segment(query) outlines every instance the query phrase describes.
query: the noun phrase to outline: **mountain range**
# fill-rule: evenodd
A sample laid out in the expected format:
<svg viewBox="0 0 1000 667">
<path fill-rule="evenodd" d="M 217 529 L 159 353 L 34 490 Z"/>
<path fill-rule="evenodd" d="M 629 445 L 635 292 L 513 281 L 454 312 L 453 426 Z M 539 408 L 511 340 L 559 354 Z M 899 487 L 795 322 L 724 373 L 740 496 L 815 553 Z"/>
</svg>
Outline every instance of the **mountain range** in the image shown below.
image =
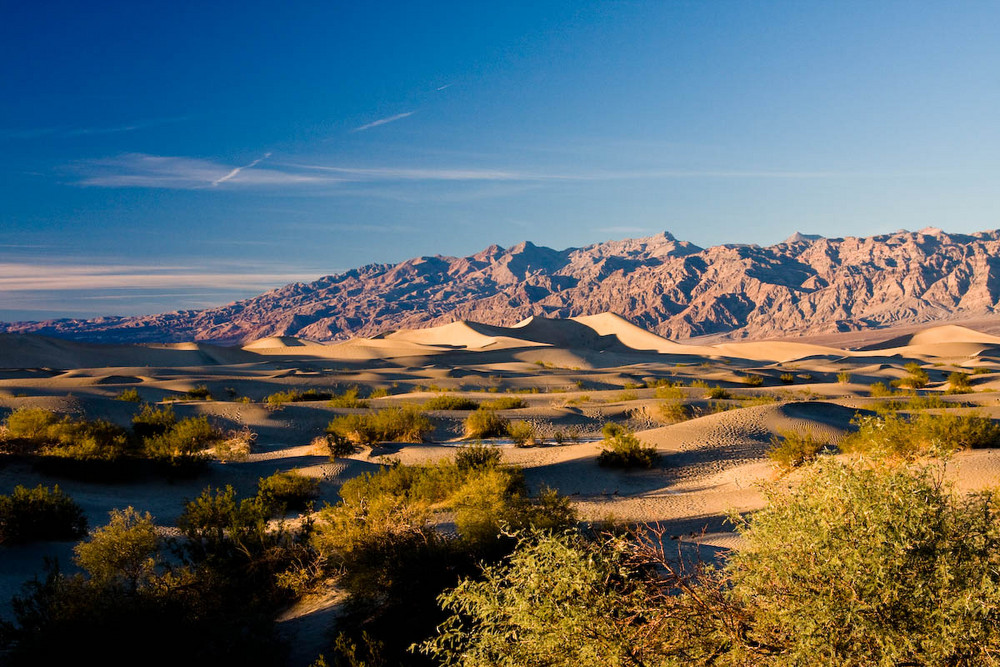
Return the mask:
<svg viewBox="0 0 1000 667">
<path fill-rule="evenodd" d="M 559 251 L 525 242 L 506 248 L 494 245 L 468 257 L 419 257 L 396 264 L 372 264 L 307 283 L 294 283 L 248 299 L 213 308 L 134 317 L 108 317 L 0 324 L 0 332 L 33 333 L 93 342 L 154 342 L 207 341 L 224 344 L 243 343 L 267 336 L 293 336 L 320 341 L 379 335 L 395 329 L 437 326 L 460 318 L 507 327 L 530 316 L 569 318 L 611 311 L 668 339 L 712 335 L 735 339 L 839 332 L 992 315 L 1000 309 L 1000 230 L 954 235 L 930 228 L 861 238 L 826 238 L 798 233 L 772 246 L 728 244 L 704 249 L 664 232 L 650 237 L 607 242 Z"/>
</svg>

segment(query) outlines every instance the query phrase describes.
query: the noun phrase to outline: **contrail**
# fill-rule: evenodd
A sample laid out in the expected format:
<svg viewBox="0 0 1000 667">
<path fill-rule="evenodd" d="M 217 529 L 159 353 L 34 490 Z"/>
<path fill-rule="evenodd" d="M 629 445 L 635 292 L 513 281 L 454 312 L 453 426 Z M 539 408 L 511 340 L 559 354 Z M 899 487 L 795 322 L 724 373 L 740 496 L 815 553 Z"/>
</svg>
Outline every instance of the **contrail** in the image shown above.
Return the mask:
<svg viewBox="0 0 1000 667">
<path fill-rule="evenodd" d="M 252 168 L 267 158 L 271 156 L 271 152 L 267 152 L 263 157 L 254 160 L 250 163 L 244 166 L 235 168 L 225 175 L 218 179 L 212 182 L 213 187 L 225 182 L 230 180 L 240 173 L 242 170 Z"/>
<path fill-rule="evenodd" d="M 410 116 L 414 114 L 414 111 L 410 111 L 374 121 L 356 128 L 352 131 L 357 132 L 363 131 L 386 124 L 397 121 Z"/>
</svg>

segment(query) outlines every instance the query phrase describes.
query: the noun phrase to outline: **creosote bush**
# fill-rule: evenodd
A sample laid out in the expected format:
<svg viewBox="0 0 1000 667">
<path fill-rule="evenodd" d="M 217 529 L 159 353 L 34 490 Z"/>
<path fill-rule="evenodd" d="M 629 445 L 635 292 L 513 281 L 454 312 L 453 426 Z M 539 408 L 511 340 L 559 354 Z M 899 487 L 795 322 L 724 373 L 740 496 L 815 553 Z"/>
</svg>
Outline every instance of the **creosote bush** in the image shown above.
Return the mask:
<svg viewBox="0 0 1000 667">
<path fill-rule="evenodd" d="M 757 375 L 750 375 L 743 377 L 743 383 L 747 385 L 747 386 L 756 387 L 762 386 L 764 383 L 764 377 Z"/>
<path fill-rule="evenodd" d="M 141 401 L 141 397 L 138 391 L 134 388 L 130 388 L 121 391 L 119 394 L 115 396 L 115 400 L 140 403 Z"/>
<path fill-rule="evenodd" d="M 319 480 L 294 471 L 277 472 L 266 478 L 259 478 L 257 495 L 274 507 L 276 511 L 289 510 L 301 510 L 306 508 L 310 502 L 314 501 L 319 495 Z"/>
<path fill-rule="evenodd" d="M 399 441 L 406 442 L 421 442 L 433 428 L 432 422 L 413 404 L 399 407 L 389 407 L 369 413 L 344 415 L 333 419 L 327 427 L 327 432 L 336 438 L 342 438 L 356 445 L 369 446 L 379 443 Z"/>
<path fill-rule="evenodd" d="M 502 437 L 506 434 L 509 420 L 492 409 L 481 407 L 470 414 L 466 419 L 464 425 L 465 437 L 477 439 Z"/>
<path fill-rule="evenodd" d="M 522 398 L 514 396 L 504 396 L 498 398 L 483 402 L 481 407 L 488 410 L 505 410 L 527 408 L 527 402 Z"/>
<path fill-rule="evenodd" d="M 841 445 L 842 451 L 880 454 L 908 458 L 928 454 L 944 454 L 963 449 L 993 447 L 1000 443 L 1000 425 L 988 418 L 976 413 L 959 415 L 922 412 L 907 417 L 895 412 L 886 412 L 873 416 L 860 416 L 855 419 L 858 431 L 845 438 Z"/>
<path fill-rule="evenodd" d="M 300 402 L 329 400 L 335 397 L 333 393 L 326 391 L 321 391 L 314 389 L 310 389 L 303 391 L 292 389 L 273 393 L 264 398 L 264 402 L 271 407 L 278 407 L 285 404 L 293 402 Z"/>
<path fill-rule="evenodd" d="M 458 411 L 473 410 L 479 408 L 479 403 L 471 399 L 459 396 L 439 395 L 426 401 L 422 407 L 425 410 L 454 410 Z"/>
<path fill-rule="evenodd" d="M 660 456 L 656 451 L 655 447 L 642 443 L 631 431 L 619 424 L 613 422 L 609 422 L 604 425 L 603 430 L 604 439 L 601 444 L 602 451 L 598 458 L 598 464 L 602 466 L 621 468 L 652 468 L 658 463 Z"/>
<path fill-rule="evenodd" d="M 844 463 L 829 457 L 810 467 L 793 492 L 775 485 L 766 490 L 769 506 L 745 518 L 733 517 L 745 544 L 719 568 L 687 568 L 677 562 L 664 530 L 645 526 L 628 535 L 589 537 L 580 533 L 524 534 L 510 557 L 501 564 L 485 566 L 480 576 L 467 578 L 439 598 L 449 616 L 438 628 L 438 635 L 412 648 L 444 665 L 577 665 L 581 666 L 752 665 L 990 665 L 1000 649 L 1000 556 L 1000 507 L 993 492 L 962 496 L 952 493 L 935 470 L 902 467 L 868 459 Z"/>
<path fill-rule="evenodd" d="M 60 490 L 59 485 L 51 489 L 40 484 L 32 489 L 19 485 L 8 495 L 0 495 L 0 545 L 52 540 L 68 540 L 77 539 L 87 533 L 87 522 L 82 510 L 73 499 Z"/>
<path fill-rule="evenodd" d="M 952 394 L 962 394 L 974 392 L 970 380 L 970 375 L 965 373 L 956 371 L 951 373 L 948 377 L 948 388 L 947 393 Z"/>
<path fill-rule="evenodd" d="M 707 398 L 714 400 L 723 400 L 730 399 L 731 397 L 730 393 L 725 389 L 719 386 L 715 386 L 708 389 L 707 394 Z"/>
<path fill-rule="evenodd" d="M 771 438 L 771 446 L 766 454 L 778 466 L 785 469 L 792 469 L 813 461 L 826 445 L 814 437 L 811 432 L 785 431 Z"/>
<path fill-rule="evenodd" d="M 534 425 L 530 422 L 522 420 L 519 420 L 508 423 L 507 427 L 507 432 L 516 447 L 529 447 L 542 444 L 542 440 L 537 431 Z"/>
<path fill-rule="evenodd" d="M 676 423 L 687 420 L 691 417 L 691 412 L 689 407 L 682 403 L 669 400 L 665 400 L 658 403 L 656 409 L 656 416 L 662 421 L 668 424 Z"/>
<path fill-rule="evenodd" d="M 359 390 L 356 386 L 346 390 L 341 394 L 335 394 L 329 398 L 328 405 L 334 408 L 367 408 L 369 404 L 368 400 L 359 398 Z"/>
</svg>

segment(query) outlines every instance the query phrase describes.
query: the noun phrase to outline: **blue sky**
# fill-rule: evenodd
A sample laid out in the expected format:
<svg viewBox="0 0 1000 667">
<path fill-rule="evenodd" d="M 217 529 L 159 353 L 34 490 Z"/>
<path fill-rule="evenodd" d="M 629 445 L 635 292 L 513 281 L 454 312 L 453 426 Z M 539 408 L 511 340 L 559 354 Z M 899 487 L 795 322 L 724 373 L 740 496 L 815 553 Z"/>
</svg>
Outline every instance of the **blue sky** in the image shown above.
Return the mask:
<svg viewBox="0 0 1000 667">
<path fill-rule="evenodd" d="M 552 2 L 213 2 L 0 3 L 0 312 L 4 320 L 147 313 L 220 304 L 276 286 L 375 262 L 393 262 L 424 254 L 468 255 L 494 242 L 507 246 L 523 240 L 560 248 L 665 231 L 703 246 L 729 242 L 772 244 L 798 230 L 830 236 L 862 235 L 931 226 L 964 233 L 1000 226 L 1000 39 L 1000 5 L 993 2 Z"/>
</svg>

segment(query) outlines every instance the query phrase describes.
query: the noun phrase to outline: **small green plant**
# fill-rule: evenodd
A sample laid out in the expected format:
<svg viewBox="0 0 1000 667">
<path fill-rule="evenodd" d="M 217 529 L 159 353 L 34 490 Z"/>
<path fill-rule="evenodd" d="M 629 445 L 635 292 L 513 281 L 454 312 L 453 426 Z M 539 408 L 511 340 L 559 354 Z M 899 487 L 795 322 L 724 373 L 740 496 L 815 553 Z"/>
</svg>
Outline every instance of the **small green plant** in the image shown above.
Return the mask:
<svg viewBox="0 0 1000 667">
<path fill-rule="evenodd" d="M 809 430 L 803 433 L 796 431 L 784 431 L 777 435 L 771 437 L 771 446 L 767 453 L 768 457 L 778 466 L 787 470 L 795 468 L 814 460 L 825 447 L 824 443 L 814 437 Z"/>
<path fill-rule="evenodd" d="M 528 447 L 542 444 L 540 438 L 534 425 L 530 422 L 522 420 L 518 420 L 509 423 L 507 427 L 507 433 L 511 438 L 516 447 Z"/>
<path fill-rule="evenodd" d="M 748 375 L 743 378 L 743 383 L 747 385 L 747 386 L 756 387 L 762 386 L 764 383 L 764 377 L 759 375 Z"/>
<path fill-rule="evenodd" d="M 779 380 L 784 384 L 793 384 L 795 380 L 794 374 L 790 373 L 784 373 L 779 376 Z"/>
<path fill-rule="evenodd" d="M 141 397 L 136 388 L 130 388 L 122 391 L 117 395 L 115 396 L 115 400 L 138 403 L 141 402 Z"/>
<path fill-rule="evenodd" d="M 39 485 L 33 490 L 18 484 L 10 495 L 0 495 L 0 545 L 5 545 L 38 541 L 78 539 L 87 533 L 87 522 L 82 510 L 76 502 L 56 486 L 52 489 Z"/>
<path fill-rule="evenodd" d="M 897 387 L 913 389 L 920 389 L 925 387 L 929 381 L 929 374 L 916 362 L 908 362 L 904 367 L 908 374 L 906 377 L 901 378 L 891 381 L 891 385 Z"/>
<path fill-rule="evenodd" d="M 478 439 L 501 437 L 506 434 L 509 421 L 492 409 L 481 407 L 470 414 L 465 421 L 464 428 L 466 437 Z"/>
<path fill-rule="evenodd" d="M 397 441 L 412 442 L 421 442 L 433 428 L 432 422 L 413 404 L 399 407 L 388 407 L 372 413 L 343 415 L 332 420 L 327 427 L 327 432 L 333 436 L 343 438 L 357 445 L 370 446 L 377 443 Z"/>
<path fill-rule="evenodd" d="M 604 438 L 601 444 L 602 450 L 598 458 L 598 464 L 602 466 L 621 468 L 651 468 L 656 465 L 660 457 L 653 446 L 644 444 L 636 437 L 632 431 L 621 425 L 613 422 L 605 423 L 602 431 Z"/>
<path fill-rule="evenodd" d="M 477 442 L 466 446 L 460 447 L 456 453 L 455 462 L 460 471 L 480 470 L 499 466 L 501 462 L 502 454 L 500 449 L 486 445 L 480 442 Z"/>
<path fill-rule="evenodd" d="M 974 392 L 970 380 L 970 375 L 965 373 L 956 371 L 951 373 L 948 377 L 948 381 L 949 387 L 946 393 L 951 394 L 962 394 Z"/>
<path fill-rule="evenodd" d="M 387 397 L 391 395 L 390 389 L 385 387 L 378 387 L 373 389 L 369 395 L 369 398 L 374 399 Z"/>
<path fill-rule="evenodd" d="M 852 375 L 846 371 L 842 371 L 837 374 L 837 382 L 841 384 L 849 384 L 852 379 Z"/>
<path fill-rule="evenodd" d="M 260 478 L 258 482 L 258 496 L 278 511 L 282 509 L 295 510 L 305 509 L 309 503 L 315 500 L 319 494 L 319 482 L 314 478 L 306 476 L 297 471 L 287 471 L 285 472 L 277 472 L 266 478 Z"/>
<path fill-rule="evenodd" d="M 474 400 L 465 397 L 444 395 L 438 395 L 426 401 L 422 406 L 424 410 L 446 410 L 459 411 L 474 410 L 479 407 L 479 403 Z"/>
<path fill-rule="evenodd" d="M 521 409 L 527 407 L 527 402 L 522 398 L 514 396 L 504 396 L 484 402 L 481 407 L 491 410 L 500 410 Z"/>
<path fill-rule="evenodd" d="M 727 390 L 719 386 L 715 386 L 708 389 L 707 394 L 707 398 L 714 400 L 724 400 L 732 398 Z"/>
<path fill-rule="evenodd" d="M 183 397 L 187 400 L 212 400 L 212 394 L 206 385 L 202 384 L 195 387 L 185 392 Z"/>
<path fill-rule="evenodd" d="M 359 391 L 358 387 L 352 387 L 339 394 L 335 394 L 331 396 L 328 402 L 329 407 L 336 408 L 366 408 L 370 405 L 367 400 L 359 398 Z"/>
<path fill-rule="evenodd" d="M 660 420 L 668 424 L 684 421 L 690 418 L 690 409 L 685 404 L 671 401 L 660 401 L 657 406 L 657 415 Z"/>
<path fill-rule="evenodd" d="M 895 395 L 894 391 L 884 383 L 880 382 L 876 382 L 869 386 L 869 396 L 875 398 L 887 398 Z"/>
</svg>

